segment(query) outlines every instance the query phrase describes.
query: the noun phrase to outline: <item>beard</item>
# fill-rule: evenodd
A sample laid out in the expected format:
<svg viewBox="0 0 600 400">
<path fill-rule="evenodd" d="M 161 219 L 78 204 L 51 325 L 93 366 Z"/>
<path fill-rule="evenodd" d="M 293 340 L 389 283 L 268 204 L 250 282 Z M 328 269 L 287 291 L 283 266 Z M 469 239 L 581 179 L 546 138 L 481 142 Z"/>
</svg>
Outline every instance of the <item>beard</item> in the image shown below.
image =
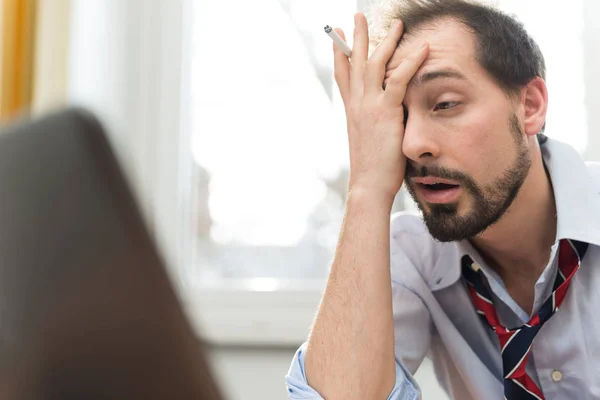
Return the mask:
<svg viewBox="0 0 600 400">
<path fill-rule="evenodd" d="M 510 126 L 516 143 L 516 161 L 494 182 L 484 187 L 479 186 L 471 177 L 461 172 L 435 166 L 415 166 L 407 162 L 405 183 L 408 191 L 422 213 L 424 221 L 432 237 L 441 242 L 458 241 L 476 236 L 497 222 L 504 214 L 513 202 L 522 186 L 531 166 L 531 156 L 517 117 L 513 115 L 510 119 Z M 428 204 L 427 211 L 416 195 L 415 191 L 408 178 L 419 177 L 432 176 L 453 180 L 457 182 L 465 189 L 472 199 L 472 208 L 467 215 L 458 215 L 458 203 L 442 204 Z"/>
</svg>

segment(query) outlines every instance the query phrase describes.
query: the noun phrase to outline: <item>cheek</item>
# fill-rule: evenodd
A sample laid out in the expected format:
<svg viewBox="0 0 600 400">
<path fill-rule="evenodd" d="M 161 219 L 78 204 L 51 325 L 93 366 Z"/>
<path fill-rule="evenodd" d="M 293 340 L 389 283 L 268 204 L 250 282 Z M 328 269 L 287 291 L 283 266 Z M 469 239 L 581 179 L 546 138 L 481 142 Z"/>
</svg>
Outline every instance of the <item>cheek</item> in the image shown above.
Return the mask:
<svg viewBox="0 0 600 400">
<path fill-rule="evenodd" d="M 514 140 L 509 128 L 508 117 L 503 118 L 488 112 L 470 112 L 461 116 L 454 121 L 452 130 L 458 134 L 453 136 L 449 145 L 457 151 L 459 164 L 465 173 L 469 174 L 478 184 L 484 186 L 493 182 L 509 168 L 514 158 Z"/>
</svg>

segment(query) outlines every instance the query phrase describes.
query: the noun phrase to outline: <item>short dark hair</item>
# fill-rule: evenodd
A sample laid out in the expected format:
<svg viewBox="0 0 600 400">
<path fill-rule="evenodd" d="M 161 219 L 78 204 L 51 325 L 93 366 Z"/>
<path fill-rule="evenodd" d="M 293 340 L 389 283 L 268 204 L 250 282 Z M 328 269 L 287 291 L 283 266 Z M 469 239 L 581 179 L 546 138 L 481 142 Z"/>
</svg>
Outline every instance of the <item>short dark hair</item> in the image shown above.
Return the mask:
<svg viewBox="0 0 600 400">
<path fill-rule="evenodd" d="M 546 69 L 543 55 L 538 45 L 527 32 L 522 24 L 515 16 L 509 15 L 491 6 L 472 0 L 388 0 L 376 6 L 369 15 L 370 19 L 370 40 L 373 49 L 382 41 L 394 19 L 402 19 L 406 35 L 423 24 L 446 17 L 450 17 L 462 23 L 473 33 L 477 43 L 475 51 L 477 61 L 492 77 L 508 96 L 515 95 L 535 77 L 546 78 Z M 544 125 L 537 136 L 541 143 L 545 142 Z"/>
</svg>

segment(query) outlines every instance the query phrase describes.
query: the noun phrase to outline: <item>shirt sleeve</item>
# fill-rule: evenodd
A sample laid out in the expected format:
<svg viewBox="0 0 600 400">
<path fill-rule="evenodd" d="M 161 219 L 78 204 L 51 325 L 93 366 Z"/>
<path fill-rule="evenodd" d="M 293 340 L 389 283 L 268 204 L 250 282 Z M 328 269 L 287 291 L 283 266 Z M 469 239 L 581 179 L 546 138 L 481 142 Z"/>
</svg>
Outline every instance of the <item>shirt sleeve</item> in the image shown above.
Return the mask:
<svg viewBox="0 0 600 400">
<path fill-rule="evenodd" d="M 306 342 L 297 350 L 286 378 L 286 382 L 288 395 L 291 400 L 314 400 L 323 398 L 317 392 L 308 385 L 305 373 L 304 364 L 304 355 L 306 348 Z M 403 366 L 397 359 L 396 362 L 396 379 L 395 386 L 387 400 L 413 400 L 420 399 L 420 389 L 409 372 Z"/>
</svg>

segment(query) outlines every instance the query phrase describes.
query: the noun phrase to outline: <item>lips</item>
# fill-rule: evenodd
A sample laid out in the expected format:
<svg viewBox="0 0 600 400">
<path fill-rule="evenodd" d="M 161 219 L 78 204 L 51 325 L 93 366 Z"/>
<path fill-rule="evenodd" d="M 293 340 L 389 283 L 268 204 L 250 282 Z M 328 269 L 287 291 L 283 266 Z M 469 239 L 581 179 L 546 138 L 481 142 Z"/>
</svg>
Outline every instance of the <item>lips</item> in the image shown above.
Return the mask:
<svg viewBox="0 0 600 400">
<path fill-rule="evenodd" d="M 462 189 L 459 183 L 455 181 L 434 177 L 421 177 L 412 179 L 413 185 L 425 201 L 432 204 L 443 204 L 456 202 Z"/>
</svg>

